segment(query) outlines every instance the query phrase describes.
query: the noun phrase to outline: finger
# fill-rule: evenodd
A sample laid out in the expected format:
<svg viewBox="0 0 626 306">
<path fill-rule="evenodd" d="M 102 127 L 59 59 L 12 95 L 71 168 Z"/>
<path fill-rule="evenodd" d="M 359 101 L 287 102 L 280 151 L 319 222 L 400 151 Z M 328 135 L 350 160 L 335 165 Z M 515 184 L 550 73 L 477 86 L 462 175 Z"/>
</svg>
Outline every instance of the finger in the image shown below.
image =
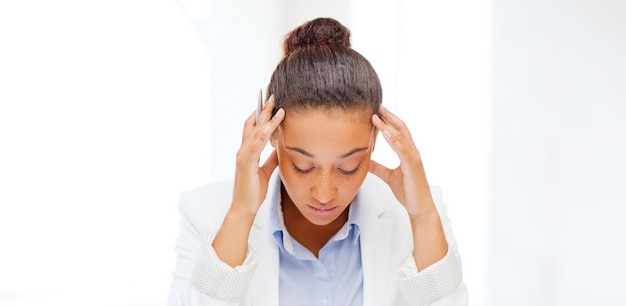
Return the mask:
<svg viewBox="0 0 626 306">
<path fill-rule="evenodd" d="M 245 120 L 244 127 L 242 139 L 242 144 L 244 140 L 245 142 L 246 137 L 255 127 L 260 126 L 264 123 L 268 121 L 271 115 L 271 111 L 274 107 L 274 101 L 273 94 L 265 105 L 260 117 L 259 122 L 257 122 L 256 117 L 256 110 Z"/>
<path fill-rule="evenodd" d="M 398 117 L 393 113 L 381 105 L 380 104 L 379 111 L 379 112 L 382 117 L 384 121 L 392 126 L 396 129 L 404 133 L 409 133 L 409 131 L 405 123 Z"/>
<path fill-rule="evenodd" d="M 378 128 L 379 128 L 385 139 L 396 153 L 401 161 L 405 161 L 409 158 L 417 153 L 417 149 L 413 143 L 410 134 L 407 135 L 402 133 L 389 124 L 383 122 L 375 113 L 372 118 L 372 123 Z"/>
<path fill-rule="evenodd" d="M 270 116 L 275 104 L 274 101 L 273 94 L 264 105 L 259 120 L 259 122 L 257 122 L 256 117 L 256 110 L 250 114 L 250 115 L 245 121 L 244 127 L 251 127 L 261 123 L 261 124 L 269 120 Z"/>
<path fill-rule="evenodd" d="M 247 128 L 253 127 L 256 123 L 256 111 L 255 111 L 251 113 L 249 117 L 245 120 L 244 125 L 244 129 Z"/>
<path fill-rule="evenodd" d="M 278 151 L 274 150 L 272 152 L 261 167 L 261 171 L 263 172 L 269 177 L 277 166 L 278 166 L 278 161 L 277 152 Z"/>
<path fill-rule="evenodd" d="M 382 132 L 388 128 L 388 124 L 383 121 L 378 114 L 373 114 L 372 117 L 372 122 L 375 127 Z"/>
<path fill-rule="evenodd" d="M 373 160 L 370 160 L 369 167 L 368 171 L 381 179 L 386 183 L 389 184 L 389 177 L 391 176 L 392 170 L 391 170 L 384 166 Z"/>
<path fill-rule="evenodd" d="M 391 125 L 387 123 L 376 114 L 375 114 L 373 115 L 372 116 L 372 123 L 376 126 L 374 127 L 378 128 L 388 141 L 392 138 L 395 139 L 399 139 L 404 138 L 401 136 L 403 136 L 401 132 Z"/>
<path fill-rule="evenodd" d="M 268 131 L 266 126 L 265 131 L 268 135 L 269 135 L 273 133 L 280 124 L 281 124 L 285 117 L 285 110 L 281 107 L 276 113 L 270 120 L 266 125 L 270 126 Z M 270 110 L 270 114 L 271 116 L 271 112 Z"/>
<path fill-rule="evenodd" d="M 242 145 L 246 140 L 247 136 L 254 127 L 256 123 L 256 112 L 254 112 L 245 120 L 243 129 L 242 134 Z"/>
<path fill-rule="evenodd" d="M 263 108 L 260 115 L 259 123 L 263 123 L 268 121 L 271 117 L 272 110 L 273 110 L 275 106 L 275 101 L 273 93 L 269 98 L 267 102 L 263 106 Z"/>
<path fill-rule="evenodd" d="M 251 143 L 253 150 L 258 151 L 257 153 L 260 154 L 267 144 L 272 134 L 280 124 L 284 118 L 285 114 L 285 110 L 281 108 L 276 114 L 268 123 L 262 124 L 260 129 L 255 129 L 250 137 L 255 138 Z"/>
</svg>

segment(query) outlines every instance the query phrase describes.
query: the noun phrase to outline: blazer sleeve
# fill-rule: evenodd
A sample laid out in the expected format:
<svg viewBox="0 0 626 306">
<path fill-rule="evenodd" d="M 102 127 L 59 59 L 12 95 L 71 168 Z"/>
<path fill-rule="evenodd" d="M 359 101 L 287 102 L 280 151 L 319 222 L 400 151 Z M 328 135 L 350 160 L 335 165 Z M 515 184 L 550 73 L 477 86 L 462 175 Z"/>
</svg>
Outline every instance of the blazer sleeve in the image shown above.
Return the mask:
<svg viewBox="0 0 626 306">
<path fill-rule="evenodd" d="M 421 271 L 418 271 L 412 253 L 398 268 L 395 275 L 396 282 L 402 295 L 409 305 L 425 305 L 448 306 L 468 305 L 468 295 L 467 288 L 462 279 L 462 275 L 461 262 L 456 240 L 452 231 L 451 223 L 447 215 L 447 209 L 442 200 L 441 190 L 437 187 L 431 187 L 432 194 L 440 217 L 448 245 L 448 252 L 442 259 Z"/>
<path fill-rule="evenodd" d="M 243 265 L 233 268 L 222 262 L 218 257 L 211 245 L 216 231 L 205 230 L 216 222 L 217 218 L 201 217 L 205 214 L 210 214 L 212 212 L 200 209 L 207 206 L 206 197 L 199 195 L 197 191 L 183 193 L 180 199 L 179 210 L 181 216 L 180 225 L 180 232 L 176 242 L 176 264 L 173 273 L 173 277 L 168 298 L 168 306 L 232 306 L 239 305 L 246 293 L 248 286 L 258 262 L 255 254 L 249 246 Z"/>
</svg>

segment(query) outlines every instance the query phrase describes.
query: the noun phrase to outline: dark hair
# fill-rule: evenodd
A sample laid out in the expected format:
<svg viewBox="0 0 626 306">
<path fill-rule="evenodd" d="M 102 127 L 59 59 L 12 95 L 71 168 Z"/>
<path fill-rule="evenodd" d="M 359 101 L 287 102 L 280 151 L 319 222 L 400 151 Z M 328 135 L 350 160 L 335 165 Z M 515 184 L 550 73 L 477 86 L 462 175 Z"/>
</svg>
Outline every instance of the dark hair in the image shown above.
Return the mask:
<svg viewBox="0 0 626 306">
<path fill-rule="evenodd" d="M 291 109 L 320 109 L 328 111 L 341 110 L 370 109 L 374 114 L 382 102 L 382 90 L 378 76 L 367 59 L 350 47 L 350 31 L 336 20 L 329 18 L 318 18 L 308 22 L 288 33 L 285 39 L 283 48 L 284 56 L 273 73 L 267 91 L 268 96 L 273 94 L 275 102 L 275 111 L 280 108 Z"/>
</svg>

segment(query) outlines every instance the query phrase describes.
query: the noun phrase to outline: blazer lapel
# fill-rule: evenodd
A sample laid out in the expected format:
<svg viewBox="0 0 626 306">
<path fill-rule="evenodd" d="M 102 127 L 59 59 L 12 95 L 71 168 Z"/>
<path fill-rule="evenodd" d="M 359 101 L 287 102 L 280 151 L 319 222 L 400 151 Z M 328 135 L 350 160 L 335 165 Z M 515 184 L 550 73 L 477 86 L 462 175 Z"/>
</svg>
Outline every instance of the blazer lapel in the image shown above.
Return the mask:
<svg viewBox="0 0 626 306">
<path fill-rule="evenodd" d="M 389 300 L 388 295 L 392 293 L 388 289 L 390 276 L 388 275 L 388 271 L 389 254 L 392 247 L 390 238 L 393 224 L 393 220 L 384 216 L 386 203 L 385 204 L 380 188 L 385 186 L 376 186 L 379 188 L 375 188 L 371 184 L 367 184 L 367 179 L 361 188 L 360 197 L 360 203 L 362 211 L 362 223 L 360 240 L 361 242 L 361 253 L 363 272 L 363 306 L 374 306 L 385 305 Z"/>
<path fill-rule="evenodd" d="M 279 305 L 279 257 L 278 248 L 272 235 L 269 231 L 269 220 L 270 206 L 273 205 L 272 200 L 272 195 L 268 193 L 268 196 L 260 208 L 258 212 L 251 230 L 249 240 L 250 245 L 257 255 L 259 262 L 250 285 L 251 294 L 249 295 L 251 299 L 247 305 Z M 278 180 L 272 176 L 272 183 L 274 183 Z M 272 186 L 267 190 L 272 190 Z"/>
</svg>

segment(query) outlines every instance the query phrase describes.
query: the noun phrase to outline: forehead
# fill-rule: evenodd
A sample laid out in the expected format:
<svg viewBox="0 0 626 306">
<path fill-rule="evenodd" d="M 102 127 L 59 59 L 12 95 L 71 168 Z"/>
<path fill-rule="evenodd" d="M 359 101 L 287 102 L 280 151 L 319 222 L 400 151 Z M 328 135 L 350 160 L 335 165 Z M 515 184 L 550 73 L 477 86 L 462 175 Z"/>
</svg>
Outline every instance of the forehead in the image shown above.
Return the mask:
<svg viewBox="0 0 626 306">
<path fill-rule="evenodd" d="M 371 123 L 371 112 L 366 110 L 348 111 L 336 111 L 332 112 L 313 110 L 302 110 L 300 111 L 287 111 L 284 120 L 279 128 L 279 135 L 286 146 L 298 147 L 311 152 L 323 150 L 327 151 L 336 149 L 340 151 L 369 145 L 373 127 Z"/>
</svg>

